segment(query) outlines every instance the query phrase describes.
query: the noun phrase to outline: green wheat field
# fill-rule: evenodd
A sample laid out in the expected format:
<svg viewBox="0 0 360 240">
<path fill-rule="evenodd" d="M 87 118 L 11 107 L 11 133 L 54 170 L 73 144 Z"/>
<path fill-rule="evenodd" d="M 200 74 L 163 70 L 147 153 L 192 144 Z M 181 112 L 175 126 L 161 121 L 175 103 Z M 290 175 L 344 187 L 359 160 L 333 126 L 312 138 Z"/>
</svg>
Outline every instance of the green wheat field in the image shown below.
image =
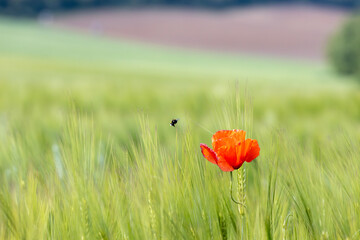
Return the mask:
<svg viewBox="0 0 360 240">
<path fill-rule="evenodd" d="M 41 26 L 31 21 L 0 18 L 0 239 L 267 239 L 360 239 L 360 88 L 352 78 L 336 75 L 327 64 L 279 60 L 249 56 L 234 56 L 173 49 L 129 42 L 118 42 L 97 36 L 83 35 Z M 261 150 L 257 159 L 234 172 L 233 196 L 245 205 L 237 205 L 230 198 L 230 174 L 222 171 L 203 157 L 200 150 L 200 143 L 211 145 L 211 135 L 220 129 L 244 129 L 248 136 L 258 140 Z M 172 118 L 180 118 L 175 128 L 169 125 Z"/>
</svg>

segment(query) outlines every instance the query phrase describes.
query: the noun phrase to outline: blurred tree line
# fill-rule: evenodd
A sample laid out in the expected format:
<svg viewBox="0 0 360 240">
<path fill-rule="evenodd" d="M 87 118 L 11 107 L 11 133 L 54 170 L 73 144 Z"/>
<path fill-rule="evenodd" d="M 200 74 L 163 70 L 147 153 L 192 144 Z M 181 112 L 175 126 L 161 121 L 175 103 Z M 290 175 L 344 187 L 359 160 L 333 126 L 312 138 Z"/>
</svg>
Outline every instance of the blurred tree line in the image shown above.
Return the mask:
<svg viewBox="0 0 360 240">
<path fill-rule="evenodd" d="M 160 5 L 164 5 L 198 7 L 224 7 L 240 5 L 275 3 L 295 3 L 299 2 L 304 3 L 315 3 L 353 8 L 358 8 L 360 5 L 360 0 L 0 0 L 0 13 L 14 14 L 19 15 L 36 15 L 43 11 L 52 11 L 65 10 L 77 8 L 103 6 L 137 6 Z"/>
<path fill-rule="evenodd" d="M 358 81 L 360 84 L 360 15 L 353 15 L 335 35 L 330 39 L 328 47 L 328 56 L 330 61 L 336 70 L 340 73 L 346 75 L 353 75 L 357 76 Z"/>
</svg>

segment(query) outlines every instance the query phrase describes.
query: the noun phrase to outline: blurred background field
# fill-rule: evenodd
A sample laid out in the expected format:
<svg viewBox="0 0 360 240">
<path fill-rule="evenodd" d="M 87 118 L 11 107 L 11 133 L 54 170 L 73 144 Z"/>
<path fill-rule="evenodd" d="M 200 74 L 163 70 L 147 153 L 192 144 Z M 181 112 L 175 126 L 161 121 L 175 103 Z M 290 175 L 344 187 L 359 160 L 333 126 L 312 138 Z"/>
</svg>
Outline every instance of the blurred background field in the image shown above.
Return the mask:
<svg viewBox="0 0 360 240">
<path fill-rule="evenodd" d="M 67 109 L 72 102 L 83 111 L 97 118 L 101 127 L 123 141 L 127 141 L 128 133 L 134 131 L 134 120 L 140 111 L 151 114 L 165 137 L 170 130 L 167 124 L 172 117 L 183 118 L 183 124 L 199 124 L 210 127 L 213 119 L 207 115 L 213 112 L 214 104 L 222 105 L 224 96 L 231 94 L 231 86 L 237 80 L 242 89 L 247 88 L 251 93 L 254 109 L 254 119 L 260 126 L 277 127 L 284 127 L 302 132 L 306 129 L 310 133 L 314 130 L 319 131 L 325 125 L 320 122 L 325 121 L 334 128 L 345 126 L 347 122 L 357 124 L 359 115 L 359 94 L 357 85 L 351 78 L 339 75 L 323 62 L 309 62 L 263 57 L 226 55 L 218 53 L 211 53 L 184 51 L 124 41 L 119 42 L 98 37 L 90 37 L 40 26 L 31 21 L 2 19 L 1 57 L 2 101 L 4 120 L 9 124 L 22 123 L 39 125 L 50 129 L 44 129 L 45 134 L 58 130 L 66 115 Z M 23 121 L 25 114 L 27 121 Z"/>
<path fill-rule="evenodd" d="M 231 31 L 219 31 L 226 36 L 216 42 L 216 32 L 207 31 L 206 45 L 195 36 L 186 46 L 185 31 L 191 21 L 167 26 L 184 28 L 169 37 L 167 31 L 146 37 L 145 29 L 156 32 L 157 23 L 166 21 L 166 16 L 179 21 L 185 12 L 199 30 L 206 28 L 194 16 L 198 14 L 214 24 L 224 18 L 219 12 L 177 9 L 116 10 L 85 11 L 43 16 L 36 20 L 1 16 L 0 22 L 0 177 L 3 186 L 0 197 L 1 216 L 0 233 L 2 239 L 180 239 L 240 239 L 319 239 L 358 239 L 360 229 L 358 197 L 360 190 L 358 182 L 360 129 L 360 92 L 356 76 L 339 74 L 327 63 L 325 50 L 328 39 L 341 25 L 350 13 L 344 10 L 325 9 L 326 13 L 334 13 L 334 22 L 323 22 L 327 30 L 317 36 L 300 38 L 295 34 L 301 33 L 310 35 L 323 28 L 310 21 L 291 30 L 292 21 L 284 28 L 279 21 L 280 6 L 269 8 L 280 26 L 277 31 L 284 29 L 286 40 L 276 42 L 271 33 L 262 34 L 245 27 L 243 35 L 250 35 L 246 43 L 238 48 L 229 41 L 221 47 L 219 42 L 231 38 Z M 239 214 L 237 206 L 230 201 L 228 190 L 228 176 L 202 158 L 199 147 L 200 142 L 210 144 L 211 134 L 223 128 L 242 128 L 259 141 L 262 155 L 252 163 L 247 165 L 247 212 L 244 220 Z M 313 11 L 308 17 L 322 11 L 320 7 L 290 6 L 292 13 L 299 10 Z M 262 19 L 266 7 L 262 7 L 253 23 L 266 23 L 269 17 Z M 254 14 L 256 8 L 228 11 L 235 16 L 247 11 Z M 172 118 L 181 118 L 176 128 L 168 126 Z M 150 18 L 138 19 L 151 13 L 160 18 L 153 23 Z M 267 46 L 261 45 L 267 36 L 275 41 Z M 236 24 L 241 28 L 243 21 L 240 17 L 232 30 L 237 31 Z M 122 25 L 116 22 L 124 20 L 130 21 Z M 241 34 L 233 37 L 241 42 Z M 306 30 L 307 23 L 315 29 Z M 250 37 L 255 40 L 265 38 L 255 44 Z M 111 29 L 114 25 L 118 34 Z"/>
</svg>

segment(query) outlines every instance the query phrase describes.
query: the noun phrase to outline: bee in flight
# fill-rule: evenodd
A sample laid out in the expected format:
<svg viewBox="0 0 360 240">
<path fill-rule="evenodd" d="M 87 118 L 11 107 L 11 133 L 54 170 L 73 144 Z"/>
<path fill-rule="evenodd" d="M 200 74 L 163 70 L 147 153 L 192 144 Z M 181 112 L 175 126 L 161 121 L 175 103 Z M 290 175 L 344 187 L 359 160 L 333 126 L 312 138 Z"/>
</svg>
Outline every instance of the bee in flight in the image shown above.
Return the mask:
<svg viewBox="0 0 360 240">
<path fill-rule="evenodd" d="M 176 127 L 175 126 L 177 123 L 179 119 L 172 119 L 171 123 L 170 121 L 170 126 Z"/>
</svg>

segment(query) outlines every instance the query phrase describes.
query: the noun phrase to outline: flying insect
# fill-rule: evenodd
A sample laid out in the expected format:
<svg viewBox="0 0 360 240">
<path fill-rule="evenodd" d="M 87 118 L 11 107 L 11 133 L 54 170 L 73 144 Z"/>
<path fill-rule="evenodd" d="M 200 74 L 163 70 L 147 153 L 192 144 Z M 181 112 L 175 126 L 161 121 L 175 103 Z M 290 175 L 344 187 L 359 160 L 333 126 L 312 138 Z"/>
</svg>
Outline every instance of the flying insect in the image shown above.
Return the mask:
<svg viewBox="0 0 360 240">
<path fill-rule="evenodd" d="M 170 126 L 176 127 L 175 126 L 177 123 L 179 119 L 172 119 L 171 123 L 170 121 Z"/>
</svg>

